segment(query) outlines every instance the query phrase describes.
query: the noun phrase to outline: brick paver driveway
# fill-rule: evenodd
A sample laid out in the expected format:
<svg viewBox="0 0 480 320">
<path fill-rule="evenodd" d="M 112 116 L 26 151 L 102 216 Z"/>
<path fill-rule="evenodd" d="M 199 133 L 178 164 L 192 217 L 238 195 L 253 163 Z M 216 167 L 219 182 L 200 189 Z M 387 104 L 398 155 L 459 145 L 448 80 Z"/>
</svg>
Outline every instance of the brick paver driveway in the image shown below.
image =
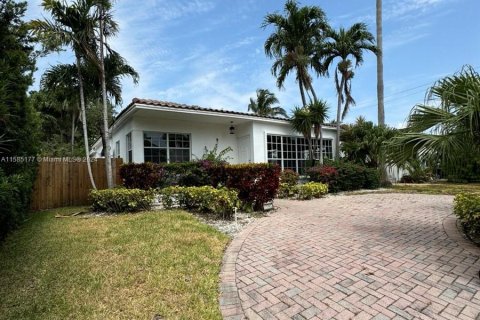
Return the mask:
<svg viewBox="0 0 480 320">
<path fill-rule="evenodd" d="M 450 216 L 453 198 L 449 196 L 440 196 L 397 194 L 368 194 L 351 196 L 336 196 L 310 201 L 275 201 L 280 210 L 266 218 L 260 219 L 249 226 L 233 240 L 226 253 L 223 266 L 220 303 L 224 319 L 480 319 L 480 281 L 477 274 L 480 268 L 480 251 L 460 237 L 454 226 L 454 219 Z"/>
</svg>

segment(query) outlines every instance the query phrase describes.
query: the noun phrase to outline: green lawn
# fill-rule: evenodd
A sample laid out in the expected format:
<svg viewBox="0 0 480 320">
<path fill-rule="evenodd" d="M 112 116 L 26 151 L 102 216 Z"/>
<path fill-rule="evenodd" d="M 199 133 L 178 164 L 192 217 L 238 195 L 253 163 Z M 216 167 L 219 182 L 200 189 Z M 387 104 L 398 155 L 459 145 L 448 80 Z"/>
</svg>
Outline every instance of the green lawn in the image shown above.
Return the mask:
<svg viewBox="0 0 480 320">
<path fill-rule="evenodd" d="M 463 184 L 451 183 L 441 182 L 443 183 L 419 184 L 394 184 L 391 190 L 395 192 L 417 193 L 434 194 L 455 195 L 462 192 L 480 192 L 480 184 Z"/>
<path fill-rule="evenodd" d="M 228 241 L 228 237 L 199 222 L 189 214 L 181 211 L 153 212 L 125 215 L 83 218 L 79 217 L 55 218 L 55 214 L 68 214 L 79 210 L 77 207 L 32 214 L 32 218 L 18 230 L 12 233 L 0 247 L 0 319 L 151 319 L 157 314 L 166 319 L 221 319 L 218 303 L 218 277 L 223 251 Z"/>
</svg>

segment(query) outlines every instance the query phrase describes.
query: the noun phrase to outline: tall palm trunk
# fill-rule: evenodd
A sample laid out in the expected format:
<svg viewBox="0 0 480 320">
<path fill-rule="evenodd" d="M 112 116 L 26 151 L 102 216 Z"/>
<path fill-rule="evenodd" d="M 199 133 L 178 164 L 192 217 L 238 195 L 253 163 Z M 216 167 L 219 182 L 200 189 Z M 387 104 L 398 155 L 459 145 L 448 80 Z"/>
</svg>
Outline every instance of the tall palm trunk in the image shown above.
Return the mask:
<svg viewBox="0 0 480 320">
<path fill-rule="evenodd" d="M 377 46 L 378 50 L 377 55 L 377 88 L 378 110 L 378 125 L 385 125 L 384 99 L 384 92 L 383 69 L 383 33 L 382 10 L 382 0 L 376 0 L 376 24 Z"/>
<path fill-rule="evenodd" d="M 74 110 L 72 113 L 72 118 L 71 135 L 71 154 L 73 157 L 74 149 L 74 143 L 76 127 L 75 125 L 76 119 L 76 115 Z"/>
<path fill-rule="evenodd" d="M 378 50 L 377 55 L 377 89 L 378 111 L 378 125 L 381 126 L 385 125 L 384 95 L 383 62 L 383 32 L 382 9 L 382 0 L 376 0 L 376 26 L 377 46 Z M 379 166 L 380 172 L 380 178 L 381 182 L 386 182 L 388 178 L 387 173 L 385 161 L 383 154 L 380 158 Z"/>
<path fill-rule="evenodd" d="M 77 52 L 76 57 L 76 62 L 78 74 L 79 88 L 80 99 L 80 103 L 82 118 L 83 131 L 85 148 L 86 157 L 87 169 L 93 190 L 97 188 L 96 187 L 91 167 L 89 147 L 88 137 L 87 124 L 86 112 L 84 92 L 83 81 L 81 70 L 81 63 L 79 54 Z"/>
<path fill-rule="evenodd" d="M 299 78 L 298 82 L 299 84 L 299 88 L 301 95 L 303 107 L 305 107 L 307 105 L 305 95 L 303 84 L 301 80 Z"/>
<path fill-rule="evenodd" d="M 323 156 L 323 139 L 322 130 L 322 126 L 320 123 L 319 127 L 319 131 L 318 135 L 319 137 L 317 139 L 319 142 L 320 155 L 320 159 L 319 160 L 321 165 L 323 165 L 324 161 Z"/>
<path fill-rule="evenodd" d="M 319 101 L 318 100 L 317 96 L 313 88 L 313 85 L 310 85 L 310 90 L 312 94 L 314 101 L 315 102 Z"/>
<path fill-rule="evenodd" d="M 105 145 L 104 156 L 105 154 L 105 167 L 107 178 L 107 184 L 108 188 L 113 188 L 113 184 L 112 167 L 110 149 L 110 137 L 108 119 L 108 106 L 107 102 L 106 81 L 105 77 L 104 56 L 104 44 L 103 21 L 103 17 L 104 13 L 103 6 L 100 6 L 100 19 L 99 23 L 100 33 L 100 70 L 102 91 L 103 113 L 103 130 Z"/>
<path fill-rule="evenodd" d="M 342 94 L 344 89 L 345 81 L 345 77 L 343 73 L 341 73 L 341 77 L 340 86 L 338 86 L 338 97 L 337 104 L 338 102 L 337 109 L 336 130 L 337 136 L 335 146 L 335 156 L 336 160 L 340 160 L 340 127 L 341 123 L 342 105 Z"/>
</svg>

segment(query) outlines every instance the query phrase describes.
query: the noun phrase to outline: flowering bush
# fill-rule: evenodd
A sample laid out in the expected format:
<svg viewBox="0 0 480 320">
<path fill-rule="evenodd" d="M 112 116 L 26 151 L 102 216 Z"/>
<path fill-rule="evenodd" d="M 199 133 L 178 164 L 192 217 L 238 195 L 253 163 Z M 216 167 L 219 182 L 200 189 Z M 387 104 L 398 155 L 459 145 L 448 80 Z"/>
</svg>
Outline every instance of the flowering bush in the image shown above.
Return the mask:
<svg viewBox="0 0 480 320">
<path fill-rule="evenodd" d="M 308 183 L 301 185 L 298 186 L 297 198 L 301 200 L 309 200 L 315 198 L 320 198 L 327 194 L 328 192 L 328 187 L 326 184 L 315 182 L 308 182 Z"/>
</svg>

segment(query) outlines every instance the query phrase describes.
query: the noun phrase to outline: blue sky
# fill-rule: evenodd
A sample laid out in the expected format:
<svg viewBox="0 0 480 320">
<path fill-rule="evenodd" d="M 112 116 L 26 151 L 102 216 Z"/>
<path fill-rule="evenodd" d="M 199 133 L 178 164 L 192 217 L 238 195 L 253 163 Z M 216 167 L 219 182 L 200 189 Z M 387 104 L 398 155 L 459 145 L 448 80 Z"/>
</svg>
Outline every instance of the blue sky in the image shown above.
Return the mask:
<svg viewBox="0 0 480 320">
<path fill-rule="evenodd" d="M 130 80 L 124 82 L 123 95 L 124 103 L 118 110 L 126 106 L 134 97 L 163 100 L 188 104 L 241 111 L 246 111 L 250 96 L 254 97 L 256 88 L 267 88 L 276 94 L 282 106 L 288 111 L 302 102 L 293 75 L 281 90 L 277 88 L 270 70 L 273 61 L 264 55 L 263 44 L 273 28 L 261 29 L 261 24 L 266 13 L 283 11 L 284 1 L 270 0 L 146 0 L 142 1 L 118 0 L 115 4 L 115 17 L 121 28 L 118 36 L 110 42 L 140 74 L 140 83 L 135 87 Z M 433 82 L 443 76 L 458 71 L 465 64 L 470 64 L 480 70 L 480 0 L 384 0 L 384 65 L 386 122 L 392 126 L 401 126 L 413 106 L 424 101 L 425 92 Z M 299 2 L 303 5 L 318 5 L 325 11 L 331 25 L 337 28 L 341 26 L 348 27 L 356 22 L 365 22 L 375 35 L 375 0 L 305 0 Z M 366 53 L 364 64 L 357 69 L 352 84 L 353 95 L 357 103 L 350 112 L 344 122 L 352 122 L 361 115 L 375 122 L 377 118 L 376 89 L 376 60 L 374 54 Z M 314 86 L 318 96 L 326 99 L 330 106 L 330 116 L 333 120 L 336 101 L 333 77 L 327 78 L 314 78 Z M 75 60 L 69 51 L 59 54 L 52 54 L 39 60 L 34 89 L 38 86 L 38 80 L 45 69 L 58 63 L 69 63 Z M 28 18 L 42 18 L 41 0 L 29 1 Z"/>
</svg>

